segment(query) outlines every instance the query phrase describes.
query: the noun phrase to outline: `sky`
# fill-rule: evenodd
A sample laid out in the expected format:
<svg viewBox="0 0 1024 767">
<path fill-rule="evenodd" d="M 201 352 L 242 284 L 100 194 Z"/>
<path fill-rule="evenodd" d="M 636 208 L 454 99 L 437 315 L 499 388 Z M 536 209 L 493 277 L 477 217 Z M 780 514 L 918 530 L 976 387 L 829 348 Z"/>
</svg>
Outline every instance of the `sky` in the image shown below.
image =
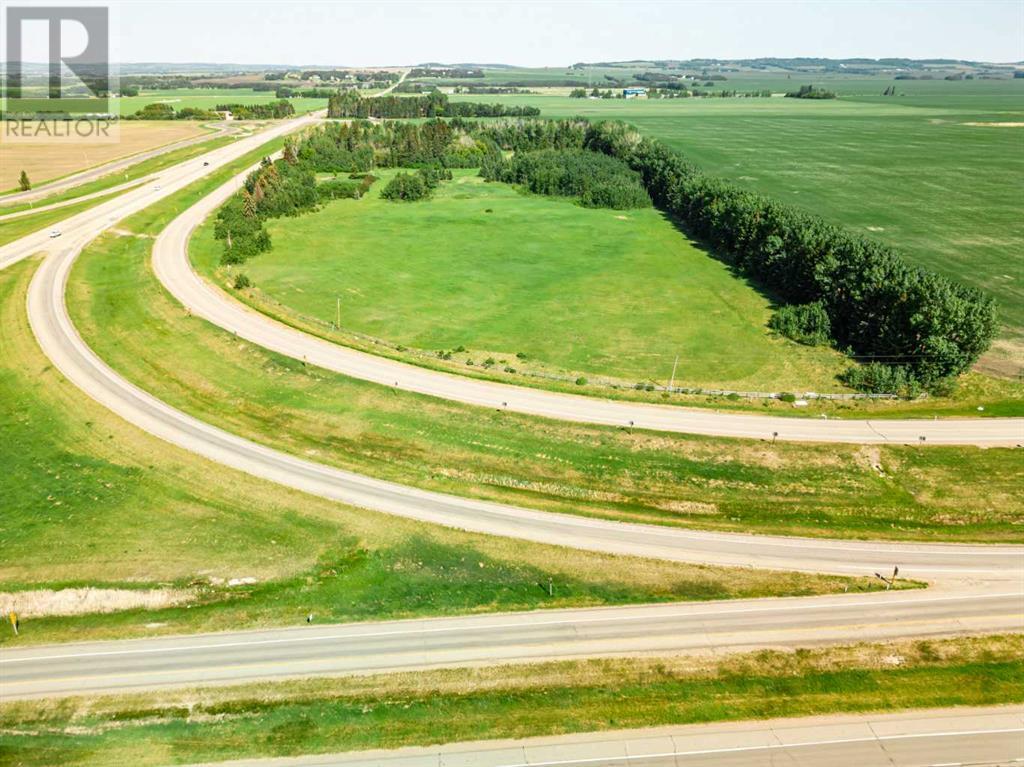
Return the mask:
<svg viewBox="0 0 1024 767">
<path fill-rule="evenodd" d="M 656 58 L 853 57 L 951 58 L 1003 62 L 1024 60 L 1024 0 L 858 0 L 809 0 L 802 2 L 747 0 L 635 2 L 564 0 L 549 2 L 449 2 L 380 0 L 373 2 L 282 0 L 127 0 L 109 4 L 114 10 L 114 58 L 124 62 L 200 62 L 252 64 L 381 66 L 434 62 L 490 63 L 562 67 L 572 63 Z M 16 5 L 74 5 L 82 2 L 19 0 Z"/>
</svg>

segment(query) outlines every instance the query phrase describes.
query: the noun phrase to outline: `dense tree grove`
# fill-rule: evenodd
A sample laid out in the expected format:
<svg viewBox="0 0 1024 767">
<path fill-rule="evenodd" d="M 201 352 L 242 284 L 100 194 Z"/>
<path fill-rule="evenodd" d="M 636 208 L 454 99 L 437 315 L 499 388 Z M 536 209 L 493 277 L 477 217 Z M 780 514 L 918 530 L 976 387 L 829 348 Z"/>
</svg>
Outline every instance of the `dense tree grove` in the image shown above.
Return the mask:
<svg viewBox="0 0 1024 767">
<path fill-rule="evenodd" d="M 812 85 L 803 85 L 796 91 L 787 92 L 785 96 L 790 98 L 811 99 L 833 99 L 837 98 L 837 94 L 833 91 L 817 88 Z"/>
<path fill-rule="evenodd" d="M 745 274 L 753 277 L 790 304 L 820 303 L 827 315 L 834 344 L 861 359 L 904 369 L 895 376 L 930 387 L 967 370 L 993 340 L 997 325 L 995 301 L 986 295 L 923 269 L 909 267 L 893 249 L 825 222 L 819 218 L 704 173 L 661 143 L 643 136 L 621 122 L 592 125 L 586 140 L 587 147 L 621 159 L 643 176 L 645 186 L 656 204 L 678 218 Z M 855 375 L 848 382 L 868 391 L 882 384 Z"/>
<path fill-rule="evenodd" d="M 372 98 L 363 98 L 355 89 L 333 94 L 328 101 L 328 116 L 332 118 L 354 117 L 361 118 L 485 117 L 534 116 L 541 114 L 539 108 L 528 106 L 508 106 L 501 104 L 486 104 L 470 102 L 450 102 L 445 94 L 433 91 L 421 96 L 400 96 L 390 95 Z"/>
<path fill-rule="evenodd" d="M 235 119 L 281 119 L 295 114 L 294 106 L 286 100 L 276 100 L 271 102 L 256 104 L 222 104 L 215 107 L 216 112 L 230 112 Z"/>
<path fill-rule="evenodd" d="M 491 155 L 480 173 L 488 180 L 523 185 L 533 193 L 560 196 L 576 197 L 583 206 L 622 209 L 648 207 L 652 204 L 639 174 L 632 170 L 622 161 L 609 156 L 580 149 L 544 149 L 517 153 L 511 159 L 505 159 L 500 155 Z"/>
</svg>

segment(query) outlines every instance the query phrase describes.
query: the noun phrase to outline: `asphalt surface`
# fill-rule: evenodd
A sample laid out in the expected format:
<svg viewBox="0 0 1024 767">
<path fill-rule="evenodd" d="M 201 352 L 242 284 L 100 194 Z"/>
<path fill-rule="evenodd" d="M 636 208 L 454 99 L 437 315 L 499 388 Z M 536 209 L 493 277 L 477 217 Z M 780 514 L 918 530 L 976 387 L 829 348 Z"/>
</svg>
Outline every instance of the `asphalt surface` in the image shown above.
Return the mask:
<svg viewBox="0 0 1024 767">
<path fill-rule="evenodd" d="M 114 692 L 172 686 L 230 684 L 301 677 L 393 672 L 432 668 L 638 654 L 709 654 L 863 641 L 878 641 L 968 633 L 1019 631 L 1024 624 L 1024 600 L 1019 590 L 991 590 L 957 593 L 921 591 L 561 610 L 322 626 L 304 625 L 304 616 L 296 615 L 294 628 L 6 649 L 0 660 L 3 682 L 0 699 Z"/>
<path fill-rule="evenodd" d="M 212 427 L 174 409 L 127 382 L 95 356 L 73 329 L 62 298 L 68 273 L 81 246 L 109 225 L 252 148 L 241 141 L 164 173 L 162 187 L 129 192 L 68 227 L 61 248 L 45 242 L 49 253 L 30 285 L 27 314 L 43 351 L 71 382 L 127 420 L 169 442 L 251 474 L 352 505 L 464 529 L 586 549 L 692 562 L 865 575 L 900 565 L 902 576 L 936 582 L 938 590 L 740 603 L 715 603 L 528 614 L 296 629 L 5 651 L 0 663 L 6 697 L 303 675 L 630 652 L 699 651 L 984 631 L 1020 630 L 1024 625 L 1024 547 L 935 545 L 829 541 L 706 533 L 558 515 L 423 491 L 356 475 L 282 453 Z M 35 252 L 22 241 L 18 248 L 0 249 L 0 265 Z M 253 145 L 304 124 L 300 118 L 252 138 Z M 200 164 L 216 156 L 207 170 Z"/>
<path fill-rule="evenodd" d="M 912 767 L 967 765 L 1009 765 L 1024 762 L 1024 707 L 1008 707 L 932 710 L 894 714 L 849 715 L 694 725 L 497 741 L 484 741 L 419 748 L 354 752 L 341 754 L 218 762 L 218 767 L 504 767 L 668 767 Z"/>
<path fill-rule="evenodd" d="M 213 125 L 214 131 L 178 141 L 128 156 L 45 183 L 40 184 L 27 191 L 0 196 L 0 213 L 4 206 L 24 203 L 46 197 L 100 178 L 135 165 L 141 162 L 175 150 L 213 139 L 229 132 L 235 127 L 227 123 L 218 123 Z"/>
<path fill-rule="evenodd" d="M 194 273 L 188 257 L 187 244 L 192 231 L 237 189 L 238 180 L 231 181 L 181 214 L 159 235 L 153 250 L 153 269 L 168 291 L 194 314 L 249 341 L 276 352 L 355 378 L 461 403 L 569 421 L 693 434 L 773 440 L 832 442 L 867 444 L 899 443 L 933 445 L 953 444 L 1024 445 L 1024 419 L 990 418 L 883 420 L 797 418 L 718 412 L 573 395 L 452 375 L 365 353 L 312 336 L 251 309 Z"/>
</svg>

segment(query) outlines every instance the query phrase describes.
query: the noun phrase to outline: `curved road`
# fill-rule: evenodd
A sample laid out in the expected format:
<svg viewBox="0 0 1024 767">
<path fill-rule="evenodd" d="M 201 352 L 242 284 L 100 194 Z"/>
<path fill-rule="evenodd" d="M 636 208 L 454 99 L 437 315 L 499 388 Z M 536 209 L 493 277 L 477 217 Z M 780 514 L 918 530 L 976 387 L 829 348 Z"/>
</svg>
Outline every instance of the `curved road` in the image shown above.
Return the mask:
<svg viewBox="0 0 1024 767">
<path fill-rule="evenodd" d="M 692 562 L 865 575 L 900 565 L 901 576 L 932 581 L 939 589 L 801 599 L 655 606 L 400 622 L 394 630 L 378 624 L 264 632 L 112 643 L 82 648 L 73 646 L 5 651 L 2 661 L 5 697 L 210 680 L 235 680 L 307 673 L 335 673 L 425 665 L 647 651 L 696 650 L 983 631 L 1015 631 L 1024 626 L 1024 547 L 828 541 L 710 533 L 613 522 L 548 513 L 433 493 L 360 476 L 279 452 L 208 425 L 173 408 L 133 386 L 102 362 L 79 337 L 67 314 L 63 296 L 68 273 L 81 247 L 115 220 L 192 181 L 197 169 L 181 166 L 166 176 L 164 189 L 128 192 L 113 207 L 97 206 L 105 217 L 77 224 L 59 248 L 48 242 L 50 253 L 33 278 L 28 297 L 29 320 L 43 351 L 67 378 L 117 414 L 158 437 L 226 465 L 304 491 L 357 506 L 457 528 L 591 550 Z M 240 155 L 245 149 L 235 145 L 216 151 L 218 165 Z M 301 119 L 269 130 L 258 141 L 303 126 Z M 387 631 L 387 642 L 366 633 Z M 217 192 L 230 193 L 231 183 Z"/>
<path fill-rule="evenodd" d="M 880 443 L 919 444 L 924 436 L 926 445 L 963 444 L 1012 446 L 1024 443 L 1024 419 L 992 418 L 886 420 L 793 418 L 720 412 L 596 398 L 481 380 L 440 372 L 354 350 L 307 334 L 247 307 L 194 273 L 188 257 L 188 240 L 193 230 L 237 189 L 238 180 L 232 180 L 184 212 L 161 233 L 153 248 L 153 264 L 157 275 L 168 291 L 194 314 L 259 346 L 355 378 L 471 405 L 487 407 L 569 421 L 714 436 L 865 444 Z"/>
</svg>

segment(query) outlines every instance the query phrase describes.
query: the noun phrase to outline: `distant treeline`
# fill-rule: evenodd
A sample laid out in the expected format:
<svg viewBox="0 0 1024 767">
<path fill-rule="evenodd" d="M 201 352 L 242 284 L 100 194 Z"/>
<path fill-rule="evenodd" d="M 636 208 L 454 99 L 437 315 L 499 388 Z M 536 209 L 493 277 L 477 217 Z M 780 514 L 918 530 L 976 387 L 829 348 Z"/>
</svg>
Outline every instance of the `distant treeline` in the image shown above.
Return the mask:
<svg viewBox="0 0 1024 767">
<path fill-rule="evenodd" d="M 408 76 L 409 79 L 432 77 L 433 78 L 457 79 L 470 78 L 482 78 L 485 76 L 482 70 L 478 69 L 456 68 L 428 68 L 418 67 L 411 70 Z"/>
<path fill-rule="evenodd" d="M 818 88 L 812 85 L 803 85 L 796 91 L 788 92 L 784 95 L 788 98 L 811 99 L 819 99 L 824 100 L 837 98 L 837 94 L 833 91 Z"/>
<path fill-rule="evenodd" d="M 364 98 L 356 91 L 346 91 L 332 95 L 328 102 L 328 116 L 332 118 L 388 118 L 459 117 L 504 117 L 535 116 L 540 114 L 539 108 L 528 106 L 509 106 L 501 104 L 486 104 L 470 102 L 450 102 L 445 94 L 435 91 L 423 96 L 413 96 L 407 97 L 390 95 L 372 98 Z"/>
<path fill-rule="evenodd" d="M 281 119 L 295 114 L 295 110 L 292 104 L 284 99 L 270 102 L 254 104 L 220 104 L 215 107 L 215 111 L 230 112 L 235 119 Z"/>
</svg>

